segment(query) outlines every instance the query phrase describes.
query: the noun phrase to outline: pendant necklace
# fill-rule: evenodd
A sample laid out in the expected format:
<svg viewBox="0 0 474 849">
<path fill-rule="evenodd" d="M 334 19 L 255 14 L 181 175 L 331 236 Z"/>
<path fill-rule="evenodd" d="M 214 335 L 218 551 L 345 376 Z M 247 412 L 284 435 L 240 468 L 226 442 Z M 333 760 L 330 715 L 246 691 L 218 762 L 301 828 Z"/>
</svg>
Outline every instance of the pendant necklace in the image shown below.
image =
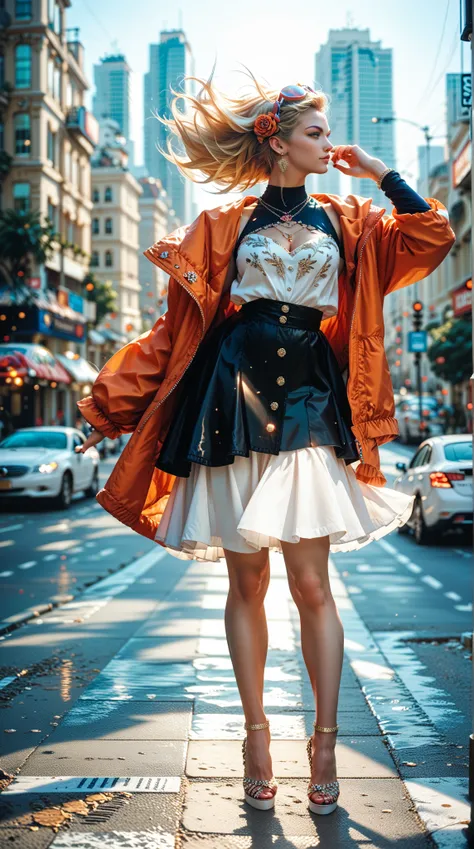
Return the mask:
<svg viewBox="0 0 474 849">
<path fill-rule="evenodd" d="M 279 216 L 279 221 L 286 223 L 291 222 L 294 216 L 299 212 L 301 212 L 308 203 L 312 196 L 308 196 L 303 202 L 299 202 L 297 205 L 287 212 L 282 213 L 281 209 L 276 208 L 264 201 L 260 198 L 258 202 L 265 208 L 269 211 Z"/>
<path fill-rule="evenodd" d="M 280 229 L 280 228 L 275 225 L 274 223 L 273 227 L 289 242 L 289 251 L 291 252 L 292 247 L 293 237 L 294 234 L 288 235 L 284 233 Z M 300 227 L 299 229 L 305 229 L 304 227 Z"/>
</svg>

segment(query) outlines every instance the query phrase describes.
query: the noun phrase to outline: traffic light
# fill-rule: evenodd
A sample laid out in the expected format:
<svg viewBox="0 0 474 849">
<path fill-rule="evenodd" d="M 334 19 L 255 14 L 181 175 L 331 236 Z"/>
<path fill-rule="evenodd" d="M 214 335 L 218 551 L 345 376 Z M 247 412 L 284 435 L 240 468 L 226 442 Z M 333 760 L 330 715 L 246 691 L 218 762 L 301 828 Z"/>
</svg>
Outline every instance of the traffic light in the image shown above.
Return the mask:
<svg viewBox="0 0 474 849">
<path fill-rule="evenodd" d="M 415 301 L 413 304 L 413 328 L 416 332 L 421 329 L 423 321 L 423 304 L 419 301 Z"/>
</svg>

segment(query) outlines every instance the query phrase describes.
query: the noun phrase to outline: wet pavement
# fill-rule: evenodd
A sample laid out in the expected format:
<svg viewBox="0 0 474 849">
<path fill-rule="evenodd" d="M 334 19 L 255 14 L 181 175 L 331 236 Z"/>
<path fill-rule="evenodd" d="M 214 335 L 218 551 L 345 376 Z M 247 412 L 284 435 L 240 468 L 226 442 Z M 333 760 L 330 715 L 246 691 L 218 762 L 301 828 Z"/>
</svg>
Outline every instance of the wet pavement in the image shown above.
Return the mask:
<svg viewBox="0 0 474 849">
<path fill-rule="evenodd" d="M 337 762 L 341 791 L 338 809 L 328 817 L 313 816 L 307 809 L 308 768 L 305 745 L 314 717 L 313 697 L 301 654 L 298 612 L 290 596 L 282 556 L 271 555 L 271 582 L 265 602 L 269 632 L 269 649 L 265 675 L 265 710 L 271 722 L 273 767 L 279 786 L 275 810 L 258 812 L 243 803 L 241 745 L 244 734 L 242 710 L 226 642 L 223 617 L 228 585 L 225 565 L 177 560 L 156 547 L 66 603 L 1 638 L 0 724 L 1 756 L 0 845 L 28 848 L 83 849 L 127 847 L 179 849 L 252 847 L 256 849 L 324 846 L 332 849 L 350 847 L 421 849 L 462 846 L 469 813 L 467 790 L 471 657 L 458 638 L 470 627 L 470 564 L 466 547 L 450 544 L 439 548 L 419 549 L 410 537 L 394 534 L 359 551 L 330 558 L 331 587 L 345 628 L 345 653 L 338 714 Z"/>
</svg>

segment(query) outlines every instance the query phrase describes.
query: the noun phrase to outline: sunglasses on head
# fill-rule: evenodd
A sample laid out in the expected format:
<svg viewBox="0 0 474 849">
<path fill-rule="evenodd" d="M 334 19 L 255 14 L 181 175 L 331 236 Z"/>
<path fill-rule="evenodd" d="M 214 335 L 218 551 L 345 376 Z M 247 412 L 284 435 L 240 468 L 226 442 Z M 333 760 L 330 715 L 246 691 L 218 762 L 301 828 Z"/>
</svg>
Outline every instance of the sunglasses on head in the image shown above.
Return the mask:
<svg viewBox="0 0 474 849">
<path fill-rule="evenodd" d="M 281 89 L 277 99 L 274 103 L 272 110 L 276 120 L 280 121 L 280 110 L 283 101 L 294 102 L 301 100 L 310 92 L 315 93 L 311 87 L 299 84 L 292 85 L 288 85 Z"/>
</svg>

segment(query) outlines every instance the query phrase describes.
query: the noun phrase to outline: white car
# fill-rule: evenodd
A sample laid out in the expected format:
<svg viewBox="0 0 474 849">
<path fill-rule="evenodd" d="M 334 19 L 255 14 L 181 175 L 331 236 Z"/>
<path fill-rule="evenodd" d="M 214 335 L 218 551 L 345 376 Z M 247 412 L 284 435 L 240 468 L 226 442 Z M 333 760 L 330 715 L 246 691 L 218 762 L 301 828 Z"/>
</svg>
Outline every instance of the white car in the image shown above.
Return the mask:
<svg viewBox="0 0 474 849">
<path fill-rule="evenodd" d="M 412 528 L 416 542 L 421 545 L 435 542 L 444 531 L 460 529 L 467 535 L 468 530 L 472 532 L 473 518 L 472 491 L 472 434 L 449 434 L 426 439 L 419 446 L 408 466 L 402 462 L 397 462 L 396 467 L 401 473 L 392 486 L 406 493 L 416 496 L 412 513 L 406 525 L 398 529 L 400 533 L 407 532 L 408 528 Z"/>
<path fill-rule="evenodd" d="M 51 498 L 57 508 L 68 508 L 74 492 L 84 491 L 87 497 L 95 497 L 99 487 L 99 454 L 95 447 L 90 447 L 85 454 L 75 452 L 75 446 L 83 444 L 86 437 L 75 427 L 36 427 L 19 429 L 0 442 L 0 495 L 2 499 L 19 497 L 40 498 Z"/>
</svg>

